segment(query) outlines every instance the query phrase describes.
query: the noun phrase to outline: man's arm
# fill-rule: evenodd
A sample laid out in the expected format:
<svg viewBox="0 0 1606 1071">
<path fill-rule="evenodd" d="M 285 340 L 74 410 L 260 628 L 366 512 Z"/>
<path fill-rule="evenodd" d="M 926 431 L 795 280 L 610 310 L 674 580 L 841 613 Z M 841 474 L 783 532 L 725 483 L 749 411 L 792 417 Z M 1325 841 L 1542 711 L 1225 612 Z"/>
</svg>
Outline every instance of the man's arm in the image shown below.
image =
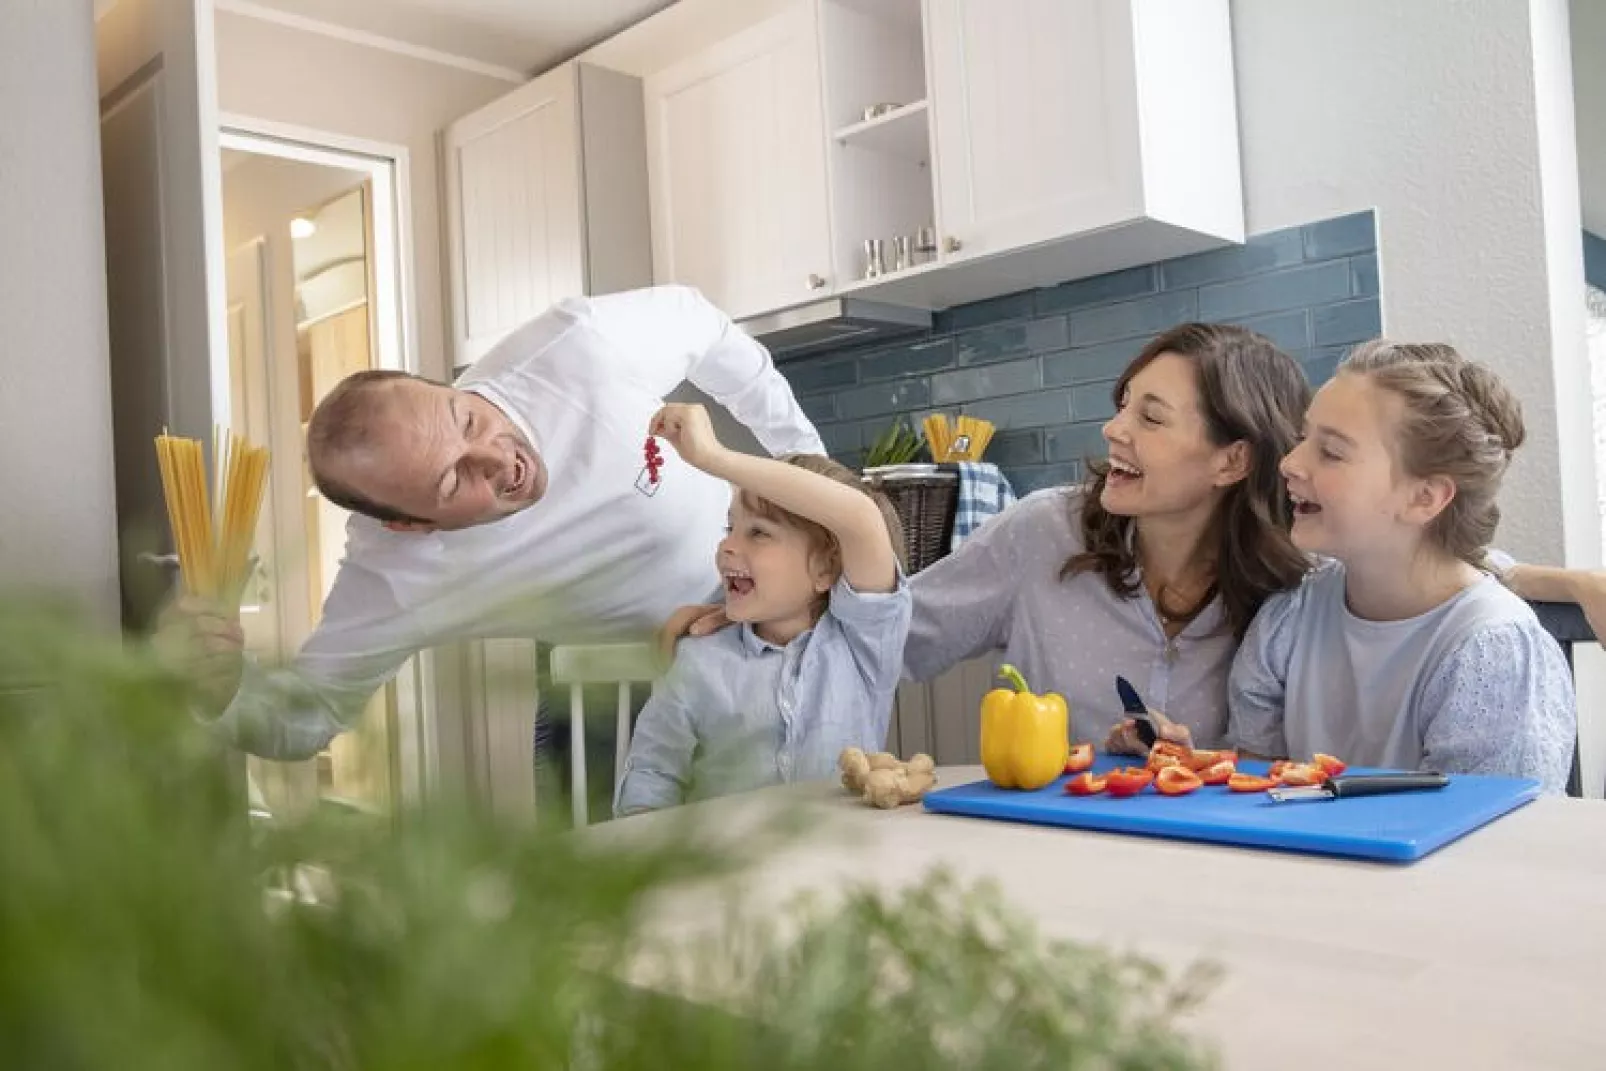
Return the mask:
<svg viewBox="0 0 1606 1071">
<path fill-rule="evenodd" d="M 239 690 L 212 727 L 229 744 L 264 758 L 293 762 L 309 758 L 323 750 L 336 735 L 354 726 L 370 697 L 419 649 L 415 640 L 398 627 L 403 619 L 384 580 L 363 570 L 342 566 L 324 607 L 319 624 L 288 668 L 265 668 L 246 658 Z"/>
<path fill-rule="evenodd" d="M 730 318 L 690 286 L 662 286 L 586 299 L 594 329 L 611 340 L 648 386 L 661 398 L 687 380 L 720 403 L 751 431 L 771 455 L 826 452 L 817 432 L 799 407 L 789 384 L 774 366 L 767 350 L 733 323 Z"/>
</svg>

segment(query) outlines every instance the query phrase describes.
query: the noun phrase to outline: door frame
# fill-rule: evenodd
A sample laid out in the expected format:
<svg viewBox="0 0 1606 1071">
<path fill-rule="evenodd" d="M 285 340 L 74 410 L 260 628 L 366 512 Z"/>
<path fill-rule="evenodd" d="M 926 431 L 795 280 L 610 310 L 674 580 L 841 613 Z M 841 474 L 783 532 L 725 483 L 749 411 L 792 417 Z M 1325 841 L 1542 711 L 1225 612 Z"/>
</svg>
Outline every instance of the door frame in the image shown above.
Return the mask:
<svg viewBox="0 0 1606 1071">
<path fill-rule="evenodd" d="M 219 115 L 218 147 L 367 173 L 372 194 L 373 248 L 375 265 L 389 264 L 392 270 L 373 272 L 375 295 L 374 338 L 377 367 L 421 374 L 416 311 L 409 149 L 405 146 L 231 113 Z M 396 719 L 394 738 L 398 801 L 403 807 L 421 803 L 435 794 L 441 783 L 442 728 L 438 716 L 435 654 L 425 649 L 405 664 L 391 685 Z"/>
</svg>

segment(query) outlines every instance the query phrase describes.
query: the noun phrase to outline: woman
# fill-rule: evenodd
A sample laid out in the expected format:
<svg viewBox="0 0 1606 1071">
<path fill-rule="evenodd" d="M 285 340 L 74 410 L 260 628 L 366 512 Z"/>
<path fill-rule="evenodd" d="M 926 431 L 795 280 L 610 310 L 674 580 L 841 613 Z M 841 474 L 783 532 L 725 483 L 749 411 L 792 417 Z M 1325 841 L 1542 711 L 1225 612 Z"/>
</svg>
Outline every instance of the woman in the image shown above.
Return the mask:
<svg viewBox="0 0 1606 1071">
<path fill-rule="evenodd" d="M 1058 691 L 1070 702 L 1074 738 L 1099 742 L 1123 723 L 1115 676 L 1125 676 L 1153 708 L 1164 710 L 1204 747 L 1220 743 L 1227 725 L 1226 679 L 1238 641 L 1266 596 L 1296 586 L 1308 563 L 1288 538 L 1289 506 L 1277 464 L 1295 442 L 1311 390 L 1298 364 L 1263 337 L 1241 327 L 1185 323 L 1151 340 L 1114 385 L 1117 413 L 1104 427 L 1110 459 L 1092 464 L 1081 488 L 1037 491 L 985 525 L 956 551 L 912 578 L 916 609 L 905 653 L 906 674 L 917 680 L 932 677 L 959 661 L 1000 648 L 1037 691 Z M 1123 731 L 1108 743 L 1131 746 Z"/>
</svg>

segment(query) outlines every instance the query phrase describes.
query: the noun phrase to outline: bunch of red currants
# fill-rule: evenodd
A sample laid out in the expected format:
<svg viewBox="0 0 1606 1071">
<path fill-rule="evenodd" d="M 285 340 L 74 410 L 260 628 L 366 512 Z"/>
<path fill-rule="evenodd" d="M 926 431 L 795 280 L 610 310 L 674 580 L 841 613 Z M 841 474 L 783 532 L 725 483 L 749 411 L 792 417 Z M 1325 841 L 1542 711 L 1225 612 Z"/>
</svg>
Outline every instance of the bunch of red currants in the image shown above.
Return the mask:
<svg viewBox="0 0 1606 1071">
<path fill-rule="evenodd" d="M 659 481 L 659 471 L 663 463 L 663 457 L 654 436 L 649 435 L 646 439 L 644 450 L 645 461 L 648 478 L 650 483 L 656 485 Z"/>
</svg>

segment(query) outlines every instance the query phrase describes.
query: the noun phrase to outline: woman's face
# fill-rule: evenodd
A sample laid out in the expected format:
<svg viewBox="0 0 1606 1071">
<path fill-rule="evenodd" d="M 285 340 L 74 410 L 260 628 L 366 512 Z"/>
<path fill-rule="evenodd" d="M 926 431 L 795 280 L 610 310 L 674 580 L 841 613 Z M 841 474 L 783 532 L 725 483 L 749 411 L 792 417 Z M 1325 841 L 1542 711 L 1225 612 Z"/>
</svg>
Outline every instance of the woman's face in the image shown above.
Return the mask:
<svg viewBox="0 0 1606 1071">
<path fill-rule="evenodd" d="M 1194 361 L 1168 351 L 1153 359 L 1129 380 L 1115 416 L 1102 429 L 1109 448 L 1109 470 L 1101 497 L 1102 506 L 1112 514 L 1137 518 L 1180 516 L 1212 509 L 1225 488 L 1246 476 L 1248 451 L 1243 442 L 1219 446 L 1210 441 Z"/>
</svg>

